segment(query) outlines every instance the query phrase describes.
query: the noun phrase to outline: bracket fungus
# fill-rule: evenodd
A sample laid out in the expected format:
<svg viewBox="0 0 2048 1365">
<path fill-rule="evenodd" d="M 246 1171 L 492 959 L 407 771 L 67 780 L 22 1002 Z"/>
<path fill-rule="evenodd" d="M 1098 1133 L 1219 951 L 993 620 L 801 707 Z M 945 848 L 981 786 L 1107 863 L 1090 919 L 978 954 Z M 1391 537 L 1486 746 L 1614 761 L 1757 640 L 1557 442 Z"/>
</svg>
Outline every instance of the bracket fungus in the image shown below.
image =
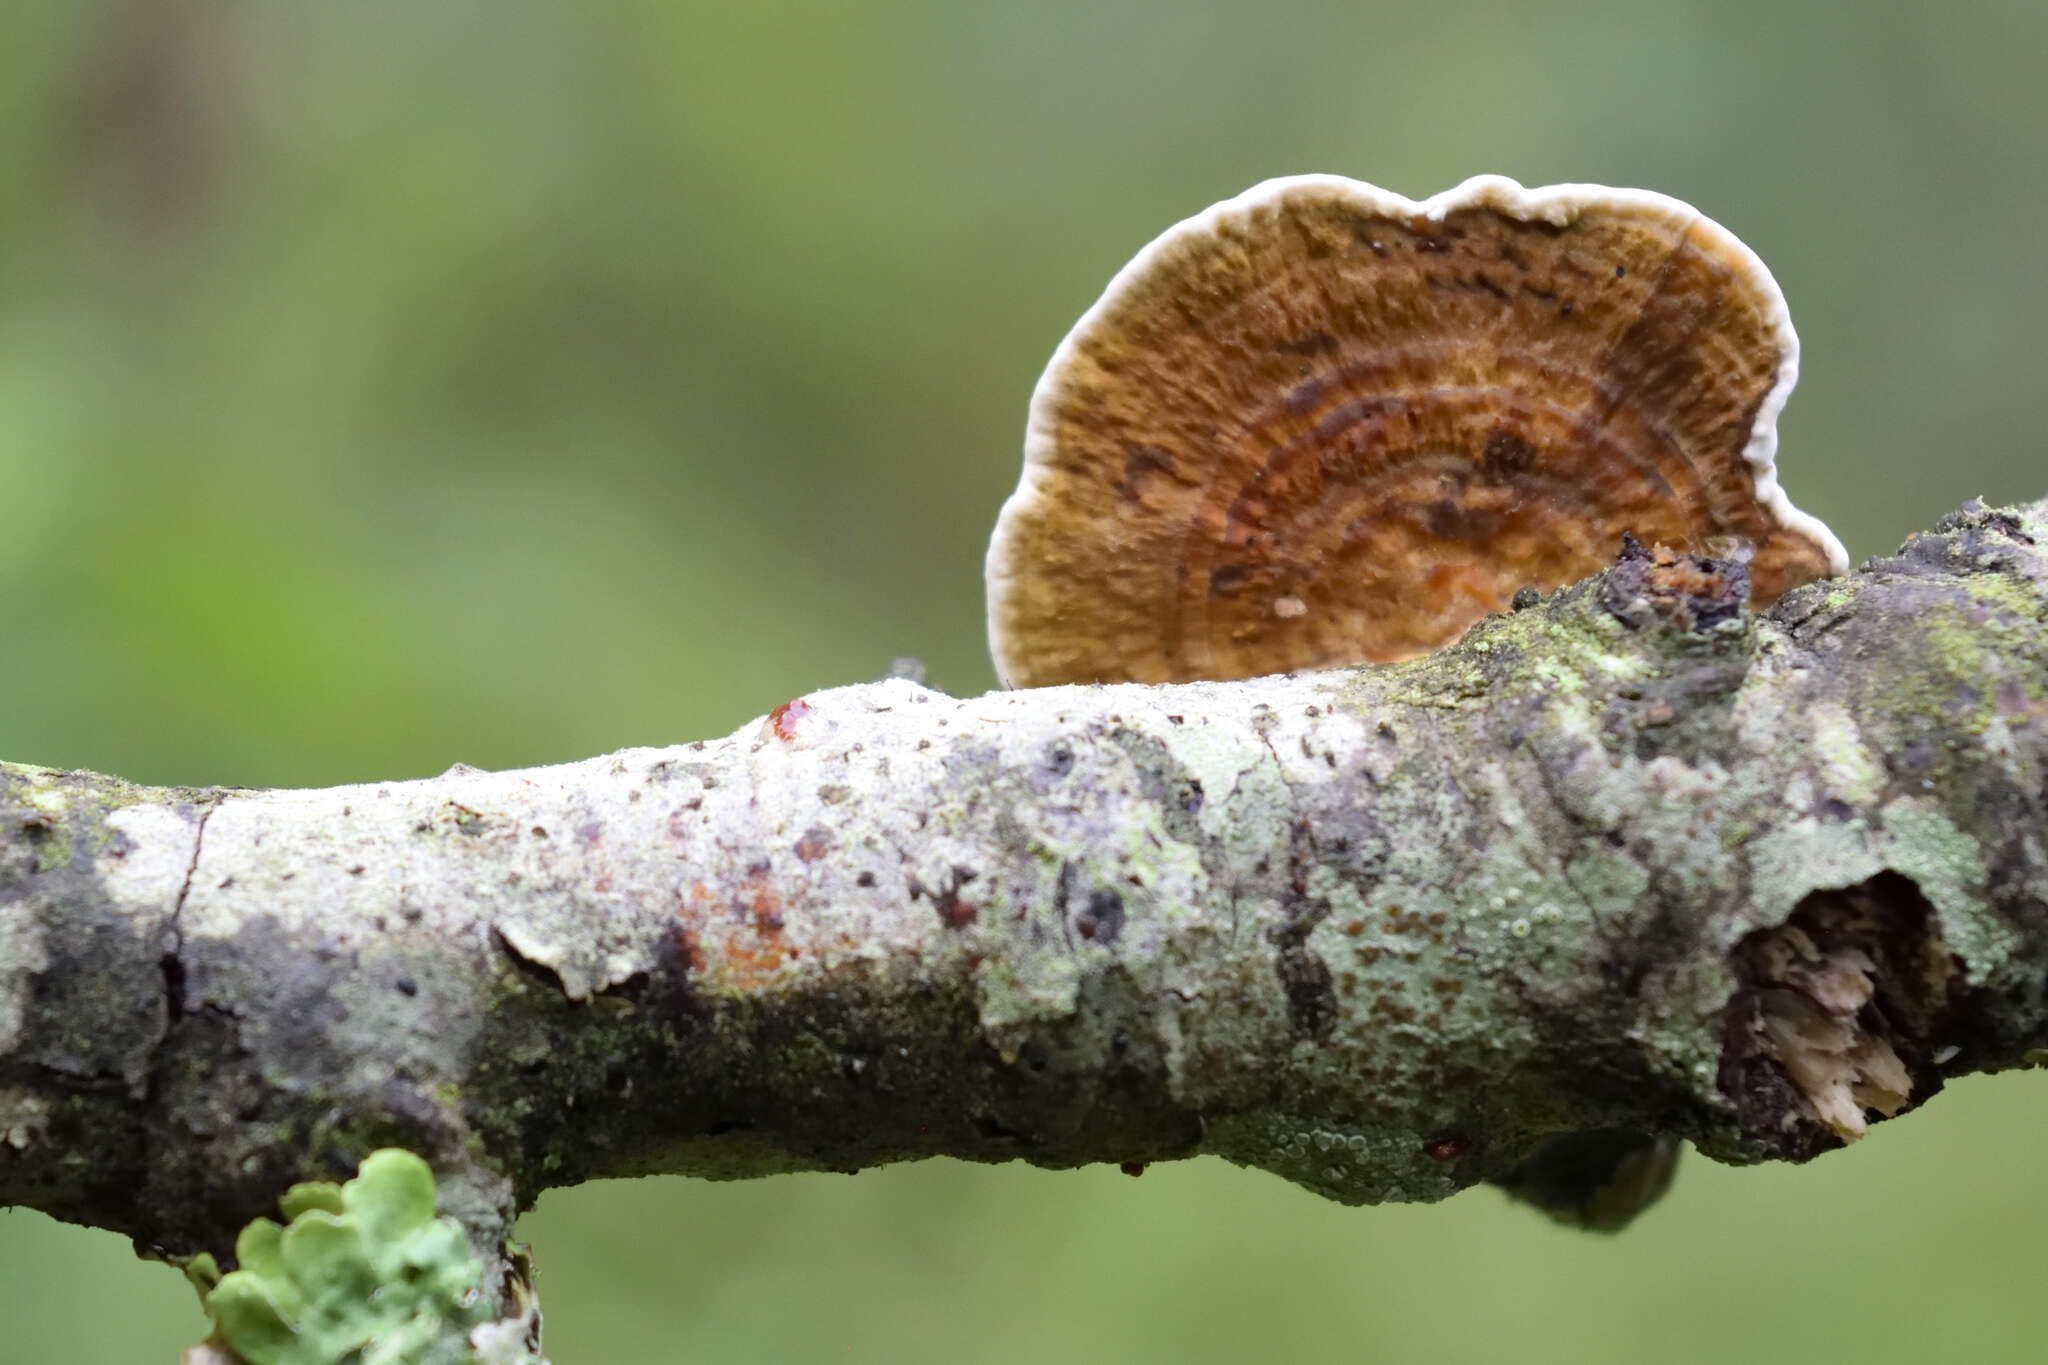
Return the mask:
<svg viewBox="0 0 2048 1365">
<path fill-rule="evenodd" d="M 1755 604 L 1847 567 L 1846 551 L 1821 522 L 1795 509 L 1777 483 L 1776 419 L 1796 379 L 1798 345 L 1782 294 L 1763 263 L 1731 234 L 1684 203 L 1649 191 L 1566 184 L 1528 190 L 1503 176 L 1478 176 L 1421 203 L 1342 176 L 1271 179 L 1167 230 L 1125 267 L 1057 348 L 1031 399 L 1022 481 L 1004 507 L 987 558 L 991 649 L 1008 685 L 1218 679 L 1412 657 L 1442 645 L 1529 586 L 1549 590 L 1606 566 L 1624 534 L 1695 550 L 1746 542 Z"/>
</svg>

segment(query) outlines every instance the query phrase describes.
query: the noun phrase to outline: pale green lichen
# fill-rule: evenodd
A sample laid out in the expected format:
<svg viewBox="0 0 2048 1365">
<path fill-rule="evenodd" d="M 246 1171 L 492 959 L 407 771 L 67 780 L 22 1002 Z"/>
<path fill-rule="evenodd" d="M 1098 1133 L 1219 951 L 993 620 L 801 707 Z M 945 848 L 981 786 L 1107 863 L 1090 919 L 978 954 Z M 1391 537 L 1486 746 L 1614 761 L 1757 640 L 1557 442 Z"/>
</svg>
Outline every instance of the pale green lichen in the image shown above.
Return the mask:
<svg viewBox="0 0 2048 1365">
<path fill-rule="evenodd" d="M 1883 820 L 1891 841 L 1884 860 L 1893 870 L 1912 879 L 1940 918 L 1942 939 L 1965 963 L 1967 979 L 1979 984 L 2007 960 L 2018 945 L 2013 931 L 1989 911 L 1984 895 L 1986 882 L 1983 851 L 1979 843 L 1939 812 L 1918 801 L 1899 800 L 1884 808 Z"/>
<path fill-rule="evenodd" d="M 1882 789 L 1886 778 L 1882 764 L 1862 741 L 1860 729 L 1845 707 L 1830 701 L 1815 701 L 1807 708 L 1806 719 L 1812 739 L 1812 749 L 1831 795 L 1857 806 L 1875 798 Z"/>
<path fill-rule="evenodd" d="M 38 875 L 69 865 L 72 854 L 73 824 L 67 819 L 73 795 L 53 778 L 59 776 L 52 771 L 0 763 L 0 795 L 15 806 L 20 830 L 31 848 Z"/>
<path fill-rule="evenodd" d="M 490 1339 L 491 1356 L 481 1354 L 471 1335 L 491 1322 L 492 1304 L 481 1288 L 482 1269 L 455 1220 L 436 1216 L 434 1175 L 421 1157 L 389 1148 L 364 1158 L 357 1178 L 342 1185 L 311 1183 L 295 1185 L 279 1200 L 288 1224 L 258 1218 L 236 1239 L 238 1269 L 222 1277 L 205 1299 L 216 1326 L 215 1344 L 248 1365 L 452 1365 L 539 1363 L 523 1346 L 508 1356 L 499 1335 Z"/>
<path fill-rule="evenodd" d="M 1840 824 L 1804 815 L 1763 831 L 1746 846 L 1750 877 L 1750 921 L 1755 924 L 1778 924 L 1814 890 L 1844 888 L 1864 881 L 1884 870 L 1884 859 L 1872 847 L 1868 830 L 1860 824 Z"/>
<path fill-rule="evenodd" d="M 1034 1026 L 1063 1020 L 1075 1014 L 1084 965 L 1076 957 L 1046 952 L 1021 952 L 1008 957 L 985 959 L 975 972 L 980 1023 L 1007 1063 L 1015 1060 L 1018 1047 Z"/>
</svg>

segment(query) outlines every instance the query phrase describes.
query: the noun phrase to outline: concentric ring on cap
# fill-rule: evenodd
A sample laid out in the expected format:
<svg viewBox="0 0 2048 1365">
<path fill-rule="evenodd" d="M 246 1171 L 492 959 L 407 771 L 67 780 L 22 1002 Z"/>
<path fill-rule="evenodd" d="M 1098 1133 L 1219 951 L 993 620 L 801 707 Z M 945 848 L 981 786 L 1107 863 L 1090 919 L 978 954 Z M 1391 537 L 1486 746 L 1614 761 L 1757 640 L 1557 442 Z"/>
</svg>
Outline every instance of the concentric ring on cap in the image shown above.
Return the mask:
<svg viewBox="0 0 2048 1365">
<path fill-rule="evenodd" d="M 987 560 L 991 649 L 1008 684 L 1215 679 L 1410 657 L 1444 644 L 1526 584 L 1550 589 L 1609 564 L 1622 535 L 1691 547 L 1747 541 L 1755 602 L 1848 567 L 1845 550 L 1822 523 L 1792 507 L 1776 480 L 1776 418 L 1797 377 L 1798 345 L 1782 295 L 1764 264 L 1732 235 L 1678 200 L 1647 191 L 1568 184 L 1531 190 L 1485 175 L 1421 203 L 1339 176 L 1271 179 L 1166 231 L 1128 264 L 1058 346 L 1032 397 L 1021 484 L 1002 509 Z"/>
</svg>

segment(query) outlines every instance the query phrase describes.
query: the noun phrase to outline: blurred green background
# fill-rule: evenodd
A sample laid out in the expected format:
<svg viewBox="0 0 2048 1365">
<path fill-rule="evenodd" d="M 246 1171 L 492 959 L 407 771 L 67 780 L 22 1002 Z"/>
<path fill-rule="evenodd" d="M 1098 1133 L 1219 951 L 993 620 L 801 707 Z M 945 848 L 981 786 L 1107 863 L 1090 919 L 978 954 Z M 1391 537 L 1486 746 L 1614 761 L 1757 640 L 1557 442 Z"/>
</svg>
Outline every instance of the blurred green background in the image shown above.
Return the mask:
<svg viewBox="0 0 2048 1365">
<path fill-rule="evenodd" d="M 727 732 L 784 698 L 920 656 L 948 691 L 986 689 L 979 558 L 997 504 L 1013 482 L 1029 386 L 1062 331 L 1136 247 L 1173 221 L 1273 173 L 1335 170 L 1422 196 L 1477 171 L 1646 185 L 1692 200 L 1753 244 L 1781 279 L 1807 348 L 1782 455 L 1789 491 L 1867 556 L 1971 494 L 2009 500 L 2048 493 L 2040 425 L 2048 286 L 2048 6 L 1467 0 L 1339 5 L 1110 3 L 373 3 L 9 0 L 0 5 L 0 756 L 164 782 L 306 785 L 532 764 Z M 2048 1087 L 2025 1075 L 1975 1081 L 1813 1168 L 1733 1171 L 1691 1159 L 1666 1206 L 1618 1241 L 1565 1234 L 1479 1190 L 1438 1208 L 1343 1209 L 1214 1160 L 1155 1167 L 1144 1178 L 928 1163 L 845 1178 L 607 1184 L 549 1194 L 523 1224 L 540 1253 L 552 1352 L 560 1362 L 1354 1359 L 1401 1361 L 2037 1360 L 2048 1318 L 2036 1251 L 2048 1209 Z M 169 1362 L 202 1322 L 176 1273 L 134 1261 L 124 1242 L 19 1211 L 0 1216 L 0 1306 L 11 1359 Z"/>
</svg>

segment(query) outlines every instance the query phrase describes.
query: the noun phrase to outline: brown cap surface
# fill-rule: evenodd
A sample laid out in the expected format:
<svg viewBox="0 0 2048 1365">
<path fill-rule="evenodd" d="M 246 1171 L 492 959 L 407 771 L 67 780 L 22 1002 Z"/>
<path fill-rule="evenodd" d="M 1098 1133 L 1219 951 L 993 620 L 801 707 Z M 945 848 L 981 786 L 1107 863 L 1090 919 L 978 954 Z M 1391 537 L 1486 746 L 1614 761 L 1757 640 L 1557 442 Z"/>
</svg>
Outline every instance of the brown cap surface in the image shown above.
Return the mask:
<svg viewBox="0 0 2048 1365">
<path fill-rule="evenodd" d="M 1266 182 L 1171 229 L 1134 258 L 1061 344 L 1033 394 L 1022 483 L 1003 508 L 987 561 L 992 653 L 1008 684 L 1219 679 L 1415 656 L 1445 643 L 1528 584 L 1546 589 L 1581 579 L 1611 563 L 1622 535 L 1700 550 L 1733 537 L 1753 544 L 1753 600 L 1761 608 L 1792 587 L 1847 568 L 1846 552 L 1820 522 L 1794 509 L 1776 483 L 1776 417 L 1797 375 L 1797 342 L 1782 297 L 1765 266 L 1733 236 L 1679 201 L 1648 192 L 1572 184 L 1529 190 L 1501 177 L 1478 177 L 1421 204 L 1340 176 L 1301 176 Z"/>
</svg>

